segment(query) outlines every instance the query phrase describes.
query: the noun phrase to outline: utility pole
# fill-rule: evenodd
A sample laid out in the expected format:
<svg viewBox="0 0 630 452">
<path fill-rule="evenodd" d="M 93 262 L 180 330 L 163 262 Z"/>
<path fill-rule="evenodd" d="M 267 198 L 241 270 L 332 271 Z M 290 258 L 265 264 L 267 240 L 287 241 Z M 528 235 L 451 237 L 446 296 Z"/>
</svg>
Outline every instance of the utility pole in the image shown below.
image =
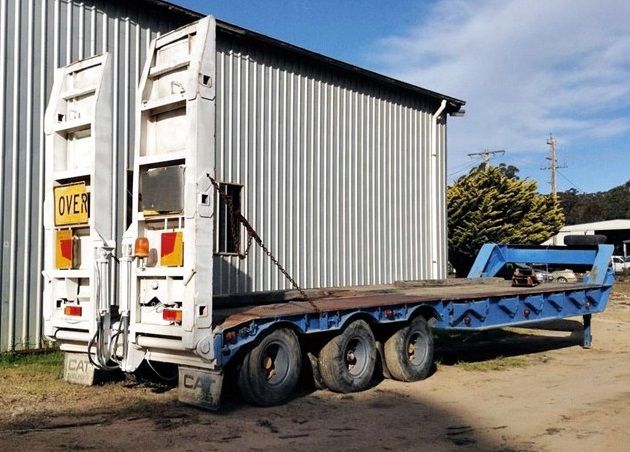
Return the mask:
<svg viewBox="0 0 630 452">
<path fill-rule="evenodd" d="M 486 149 L 484 151 L 473 153 L 468 153 L 467 155 L 472 158 L 478 156 L 482 158 L 483 164 L 487 164 L 490 160 L 490 159 L 496 155 L 501 155 L 505 154 L 505 150 L 495 150 L 493 151 Z"/>
<path fill-rule="evenodd" d="M 552 199 L 557 202 L 557 170 L 560 168 L 566 168 L 566 166 L 559 166 L 557 160 L 557 142 L 551 133 L 546 142 L 550 148 L 550 156 L 546 159 L 550 161 L 549 166 L 541 168 L 543 170 L 551 170 L 551 178 L 550 182 Z"/>
<path fill-rule="evenodd" d="M 546 159 L 550 161 L 549 166 L 540 169 L 545 170 L 551 170 L 551 178 L 550 182 L 551 188 L 551 192 L 552 200 L 557 203 L 557 172 L 558 168 L 566 168 L 566 166 L 559 166 L 557 160 L 557 142 L 551 133 L 546 142 L 550 148 L 550 156 Z M 552 243 L 554 246 L 558 245 L 558 238 L 557 234 L 552 237 Z"/>
</svg>

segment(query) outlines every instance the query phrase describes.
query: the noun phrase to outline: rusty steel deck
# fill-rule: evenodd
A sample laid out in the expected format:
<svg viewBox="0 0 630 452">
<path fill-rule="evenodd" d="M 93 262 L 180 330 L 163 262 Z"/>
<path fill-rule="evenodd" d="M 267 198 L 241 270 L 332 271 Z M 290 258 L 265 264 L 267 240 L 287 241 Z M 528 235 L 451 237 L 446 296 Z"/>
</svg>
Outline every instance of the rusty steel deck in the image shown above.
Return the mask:
<svg viewBox="0 0 630 452">
<path fill-rule="evenodd" d="M 235 297 L 217 297 L 218 305 L 213 314 L 217 327 L 222 331 L 255 320 L 339 311 L 354 309 L 394 306 L 410 303 L 462 302 L 497 297 L 507 297 L 591 289 L 600 287 L 594 284 L 576 283 L 544 283 L 534 287 L 513 287 L 511 282 L 498 278 L 481 278 L 479 279 L 457 279 L 438 281 L 401 281 L 390 285 L 349 287 L 325 289 L 315 289 L 307 291 L 308 300 L 301 299 L 294 291 L 283 291 Z M 231 300 L 235 305 L 230 306 Z"/>
</svg>

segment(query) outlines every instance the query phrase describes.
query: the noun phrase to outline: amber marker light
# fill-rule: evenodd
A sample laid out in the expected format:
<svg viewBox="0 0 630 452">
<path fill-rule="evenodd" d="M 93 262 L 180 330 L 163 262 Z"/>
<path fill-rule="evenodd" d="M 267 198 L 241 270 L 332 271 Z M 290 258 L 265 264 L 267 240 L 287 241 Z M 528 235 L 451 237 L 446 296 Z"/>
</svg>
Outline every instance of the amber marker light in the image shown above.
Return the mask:
<svg viewBox="0 0 630 452">
<path fill-rule="evenodd" d="M 181 323 L 182 321 L 182 312 L 181 310 L 169 309 L 163 309 L 162 314 L 163 320 L 171 322 Z"/>
<path fill-rule="evenodd" d="M 67 316 L 81 316 L 82 314 L 82 307 L 78 306 L 65 306 L 64 309 L 64 314 Z"/>
<path fill-rule="evenodd" d="M 138 258 L 147 258 L 149 255 L 149 240 L 145 237 L 139 237 L 135 240 L 134 251 L 134 256 Z"/>
</svg>

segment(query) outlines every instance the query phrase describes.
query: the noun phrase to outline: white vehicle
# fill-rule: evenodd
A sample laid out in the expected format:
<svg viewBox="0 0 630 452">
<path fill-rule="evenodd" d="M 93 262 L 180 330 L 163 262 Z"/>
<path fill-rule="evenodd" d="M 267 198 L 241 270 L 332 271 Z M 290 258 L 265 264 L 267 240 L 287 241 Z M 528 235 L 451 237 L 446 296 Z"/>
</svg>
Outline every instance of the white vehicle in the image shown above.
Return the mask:
<svg viewBox="0 0 630 452">
<path fill-rule="evenodd" d="M 565 269 L 561 270 L 557 270 L 550 273 L 551 278 L 553 282 L 564 283 L 573 282 L 577 282 L 578 278 L 576 274 L 573 270 L 569 269 Z"/>
<path fill-rule="evenodd" d="M 625 270 L 630 269 L 630 262 L 628 262 L 621 256 L 613 255 L 611 259 L 611 264 L 616 274 L 617 273 L 623 273 Z"/>
</svg>

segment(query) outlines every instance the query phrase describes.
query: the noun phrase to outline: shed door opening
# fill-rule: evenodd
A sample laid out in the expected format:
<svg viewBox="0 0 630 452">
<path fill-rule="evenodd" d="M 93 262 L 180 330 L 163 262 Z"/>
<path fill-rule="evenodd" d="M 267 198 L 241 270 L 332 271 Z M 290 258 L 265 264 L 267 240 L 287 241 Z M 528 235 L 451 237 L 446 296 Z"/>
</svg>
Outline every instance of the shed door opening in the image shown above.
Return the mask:
<svg viewBox="0 0 630 452">
<path fill-rule="evenodd" d="M 241 192 L 242 186 L 237 184 L 221 183 L 220 185 L 222 192 L 227 194 L 232 204 L 232 209 L 229 208 L 228 204 L 223 196 L 218 196 L 218 207 L 217 211 L 218 231 L 218 253 L 223 254 L 238 254 L 240 246 L 240 225 L 237 220 L 236 215 L 241 210 Z"/>
</svg>

